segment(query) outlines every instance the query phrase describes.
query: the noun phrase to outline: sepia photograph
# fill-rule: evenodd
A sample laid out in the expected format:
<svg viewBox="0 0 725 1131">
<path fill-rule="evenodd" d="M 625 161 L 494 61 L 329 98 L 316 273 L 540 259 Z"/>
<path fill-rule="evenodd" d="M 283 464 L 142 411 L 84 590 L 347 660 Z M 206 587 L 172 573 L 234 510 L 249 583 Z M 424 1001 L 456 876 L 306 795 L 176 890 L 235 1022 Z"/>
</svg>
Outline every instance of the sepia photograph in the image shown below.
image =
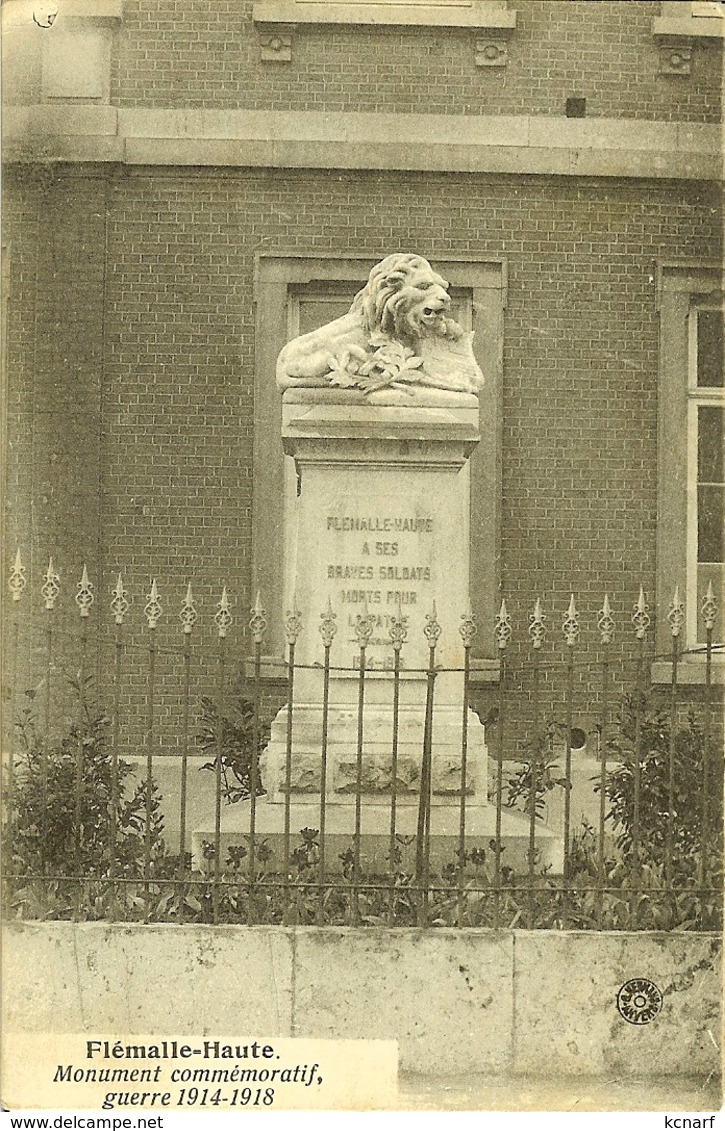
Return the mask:
<svg viewBox="0 0 725 1131">
<path fill-rule="evenodd" d="M 11 1127 L 164 1128 L 267 1112 L 465 1113 L 657 1112 L 657 1127 L 714 1128 L 722 1103 L 724 379 L 723 142 L 725 2 L 694 0 L 2 0 L 2 288 L 0 299 L 3 410 L 2 903 L 2 1106 Z M 11 1118 L 31 1111 L 80 1114 L 38 1123 Z"/>
</svg>

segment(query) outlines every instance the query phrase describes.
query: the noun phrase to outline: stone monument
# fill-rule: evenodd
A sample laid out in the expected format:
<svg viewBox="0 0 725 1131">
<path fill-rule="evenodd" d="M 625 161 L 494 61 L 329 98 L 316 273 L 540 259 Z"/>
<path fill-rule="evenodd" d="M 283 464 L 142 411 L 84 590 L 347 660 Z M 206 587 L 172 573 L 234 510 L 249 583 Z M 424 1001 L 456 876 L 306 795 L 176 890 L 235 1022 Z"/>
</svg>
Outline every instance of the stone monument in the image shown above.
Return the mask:
<svg viewBox="0 0 725 1131">
<path fill-rule="evenodd" d="M 286 564 L 285 609 L 299 612 L 289 777 L 289 829 L 319 828 L 323 734 L 321 625 L 325 619 L 337 629 L 331 647 L 325 778 L 327 859 L 336 860 L 335 839 L 344 850 L 355 828 L 355 791 L 359 779 L 363 790 L 360 824 L 363 857 L 376 868 L 387 870 L 393 736 L 391 627 L 404 618 L 406 639 L 401 655 L 396 782 L 397 829 L 404 838 L 414 837 L 419 810 L 429 650 L 425 629 L 433 616 L 439 625 L 432 725 L 429 826 L 432 864 L 453 861 L 458 845 L 462 772 L 464 646 L 459 627 L 469 605 L 469 457 L 479 439 L 477 394 L 484 380 L 473 353 L 472 338 L 450 315 L 448 285 L 421 256 L 395 253 L 376 265 L 346 315 L 285 345 L 278 358 L 277 383 L 283 398 L 282 444 L 295 463 L 298 487 L 295 510 L 286 516 L 285 544 L 292 549 Z M 287 795 L 288 709 L 278 713 L 259 766 L 265 796 L 256 800 L 256 832 L 273 842 L 282 829 Z M 473 710 L 466 714 L 466 840 L 468 845 L 489 845 L 496 818 L 487 801 L 487 754 L 484 727 Z M 359 624 L 368 624 L 362 737 L 359 728 Z M 249 802 L 234 806 L 234 828 L 248 831 Z M 523 845 L 523 826 L 515 832 Z M 362 740 L 362 768 L 357 764 Z"/>
</svg>

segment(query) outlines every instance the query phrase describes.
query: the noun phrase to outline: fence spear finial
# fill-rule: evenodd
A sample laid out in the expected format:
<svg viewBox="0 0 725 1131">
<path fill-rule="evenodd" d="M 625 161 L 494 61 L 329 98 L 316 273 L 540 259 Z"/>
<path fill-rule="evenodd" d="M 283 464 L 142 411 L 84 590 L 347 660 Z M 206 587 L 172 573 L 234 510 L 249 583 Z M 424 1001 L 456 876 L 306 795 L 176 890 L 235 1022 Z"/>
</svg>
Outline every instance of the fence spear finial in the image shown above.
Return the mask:
<svg viewBox="0 0 725 1131">
<path fill-rule="evenodd" d="M 293 593 L 292 602 L 292 608 L 287 613 L 285 617 L 284 626 L 287 643 L 291 646 L 295 644 L 302 629 L 302 618 L 296 602 L 296 593 Z"/>
<path fill-rule="evenodd" d="M 230 610 L 230 604 L 226 586 L 223 586 L 221 597 L 216 606 L 217 610 L 213 618 L 217 628 L 219 639 L 225 639 L 233 620 Z"/>
<path fill-rule="evenodd" d="M 94 587 L 89 578 L 86 565 L 84 562 L 81 581 L 77 583 L 77 592 L 75 600 L 80 610 L 80 614 L 83 619 L 89 617 L 90 607 L 94 602 L 93 589 Z"/>
<path fill-rule="evenodd" d="M 478 630 L 475 616 L 472 610 L 471 604 L 469 599 L 467 611 L 461 615 L 461 623 L 459 626 L 459 632 L 463 642 L 464 648 L 469 649 L 471 646 L 474 638 L 477 634 Z"/>
<path fill-rule="evenodd" d="M 258 589 L 256 594 L 255 603 L 251 611 L 251 617 L 249 623 L 249 627 L 251 631 L 253 640 L 255 644 L 262 644 L 267 627 L 266 611 L 262 604 L 261 593 Z"/>
<path fill-rule="evenodd" d="M 330 595 L 328 594 L 327 606 L 321 615 L 321 622 L 319 626 L 319 631 L 325 648 L 329 648 L 337 631 L 336 620 L 336 615 L 332 608 Z"/>
<path fill-rule="evenodd" d="M 156 578 L 152 578 L 152 585 L 144 610 L 148 623 L 149 630 L 155 630 L 158 621 L 162 614 L 162 607 L 160 603 Z"/>
<path fill-rule="evenodd" d="M 426 614 L 425 620 L 426 622 L 423 631 L 431 650 L 435 649 L 441 634 L 442 630 L 437 618 L 437 609 L 435 600 L 433 600 L 430 614 Z"/>
<path fill-rule="evenodd" d="M 678 637 L 684 622 L 684 605 L 679 596 L 679 586 L 676 585 L 673 596 L 667 615 L 667 619 L 670 626 L 673 639 Z"/>
<path fill-rule="evenodd" d="M 578 613 L 576 608 L 574 595 L 572 592 L 568 609 L 563 624 L 563 631 L 567 646 L 572 647 L 574 646 L 579 635 L 580 630 L 579 626 Z"/>
<path fill-rule="evenodd" d="M 52 556 L 50 556 L 47 570 L 44 576 L 44 582 L 41 588 L 41 593 L 44 599 L 46 610 L 53 610 L 60 590 L 60 578 L 54 567 Z"/>
<path fill-rule="evenodd" d="M 634 607 L 634 613 L 631 619 L 636 631 L 636 638 L 640 640 L 644 640 L 648 628 L 651 622 L 648 613 L 648 605 L 646 604 L 643 586 L 641 585 L 637 602 Z"/>
<path fill-rule="evenodd" d="M 540 649 L 544 640 L 546 631 L 544 625 L 546 617 L 542 610 L 540 598 L 536 597 L 533 613 L 529 615 L 530 624 L 528 631 L 532 641 L 533 647 L 536 651 Z"/>
<path fill-rule="evenodd" d="M 368 645 L 373 633 L 373 616 L 369 614 L 368 609 L 367 599 L 365 599 L 363 605 L 363 612 L 357 616 L 357 620 L 355 628 L 355 633 L 358 644 L 362 650 Z"/>
<path fill-rule="evenodd" d="M 505 599 L 502 599 L 500 609 L 496 617 L 494 633 L 497 645 L 500 651 L 505 649 L 512 634 L 511 618 L 507 610 Z"/>
<path fill-rule="evenodd" d="M 121 625 L 125 614 L 129 607 L 128 595 L 123 584 L 122 575 L 119 571 L 115 587 L 111 590 L 112 594 L 112 599 L 110 607 L 117 625 Z"/>
<path fill-rule="evenodd" d="M 191 582 L 188 580 L 186 595 L 179 615 L 183 626 L 183 631 L 185 635 L 190 635 L 197 618 L 197 612 L 194 601 L 192 590 Z"/>
<path fill-rule="evenodd" d="M 601 644 L 608 644 L 612 642 L 615 624 L 611 612 L 608 594 L 605 593 L 602 608 L 599 613 L 597 623 L 601 636 Z"/>
<path fill-rule="evenodd" d="M 396 601 L 396 609 L 395 613 L 391 615 L 390 620 L 389 635 L 394 651 L 399 653 L 407 638 L 407 628 L 408 618 L 402 615 L 402 607 L 399 595 Z"/>
<path fill-rule="evenodd" d="M 21 556 L 19 548 L 17 548 L 13 566 L 10 573 L 9 580 L 9 587 L 11 591 L 13 601 L 18 602 L 21 598 L 22 593 L 26 586 L 25 567 L 22 562 Z"/>
<path fill-rule="evenodd" d="M 714 625 L 717 616 L 718 608 L 717 601 L 714 595 L 712 580 L 709 580 L 706 594 L 701 609 L 704 620 L 704 624 L 707 631 L 711 631 Z"/>
</svg>

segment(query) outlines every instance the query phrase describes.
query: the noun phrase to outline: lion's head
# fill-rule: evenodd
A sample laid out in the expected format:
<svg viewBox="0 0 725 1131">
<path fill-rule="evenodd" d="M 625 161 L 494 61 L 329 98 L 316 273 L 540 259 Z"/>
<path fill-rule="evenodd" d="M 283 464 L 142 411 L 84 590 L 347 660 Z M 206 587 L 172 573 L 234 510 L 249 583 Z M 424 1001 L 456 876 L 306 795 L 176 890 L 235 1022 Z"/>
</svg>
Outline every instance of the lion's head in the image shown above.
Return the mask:
<svg viewBox="0 0 725 1131">
<path fill-rule="evenodd" d="M 367 332 L 381 331 L 404 341 L 413 341 L 427 335 L 445 336 L 455 324 L 445 317 L 450 305 L 447 281 L 434 272 L 429 262 L 420 256 L 412 254 L 392 254 L 372 268 L 367 285 L 356 297 L 353 309 L 360 309 Z"/>
</svg>

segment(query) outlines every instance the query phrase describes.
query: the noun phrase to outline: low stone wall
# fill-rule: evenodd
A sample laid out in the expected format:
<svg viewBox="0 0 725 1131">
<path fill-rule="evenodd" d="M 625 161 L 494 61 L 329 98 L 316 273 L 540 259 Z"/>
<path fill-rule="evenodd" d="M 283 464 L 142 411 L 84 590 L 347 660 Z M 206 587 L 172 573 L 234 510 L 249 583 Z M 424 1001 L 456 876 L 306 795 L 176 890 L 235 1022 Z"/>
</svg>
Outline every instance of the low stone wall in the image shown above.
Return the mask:
<svg viewBox="0 0 725 1131">
<path fill-rule="evenodd" d="M 7 924 L 3 949 L 5 1032 L 91 1032 L 99 1036 L 132 1034 L 339 1038 L 397 1038 L 401 1071 L 439 1077 L 447 1074 L 536 1075 L 600 1076 L 709 1075 L 720 1071 L 720 937 L 714 934 L 382 929 L 144 925 L 24 922 Z M 616 996 L 621 984 L 637 976 L 653 980 L 663 994 L 662 1012 L 647 1025 L 628 1024 L 617 1011 Z"/>
</svg>

